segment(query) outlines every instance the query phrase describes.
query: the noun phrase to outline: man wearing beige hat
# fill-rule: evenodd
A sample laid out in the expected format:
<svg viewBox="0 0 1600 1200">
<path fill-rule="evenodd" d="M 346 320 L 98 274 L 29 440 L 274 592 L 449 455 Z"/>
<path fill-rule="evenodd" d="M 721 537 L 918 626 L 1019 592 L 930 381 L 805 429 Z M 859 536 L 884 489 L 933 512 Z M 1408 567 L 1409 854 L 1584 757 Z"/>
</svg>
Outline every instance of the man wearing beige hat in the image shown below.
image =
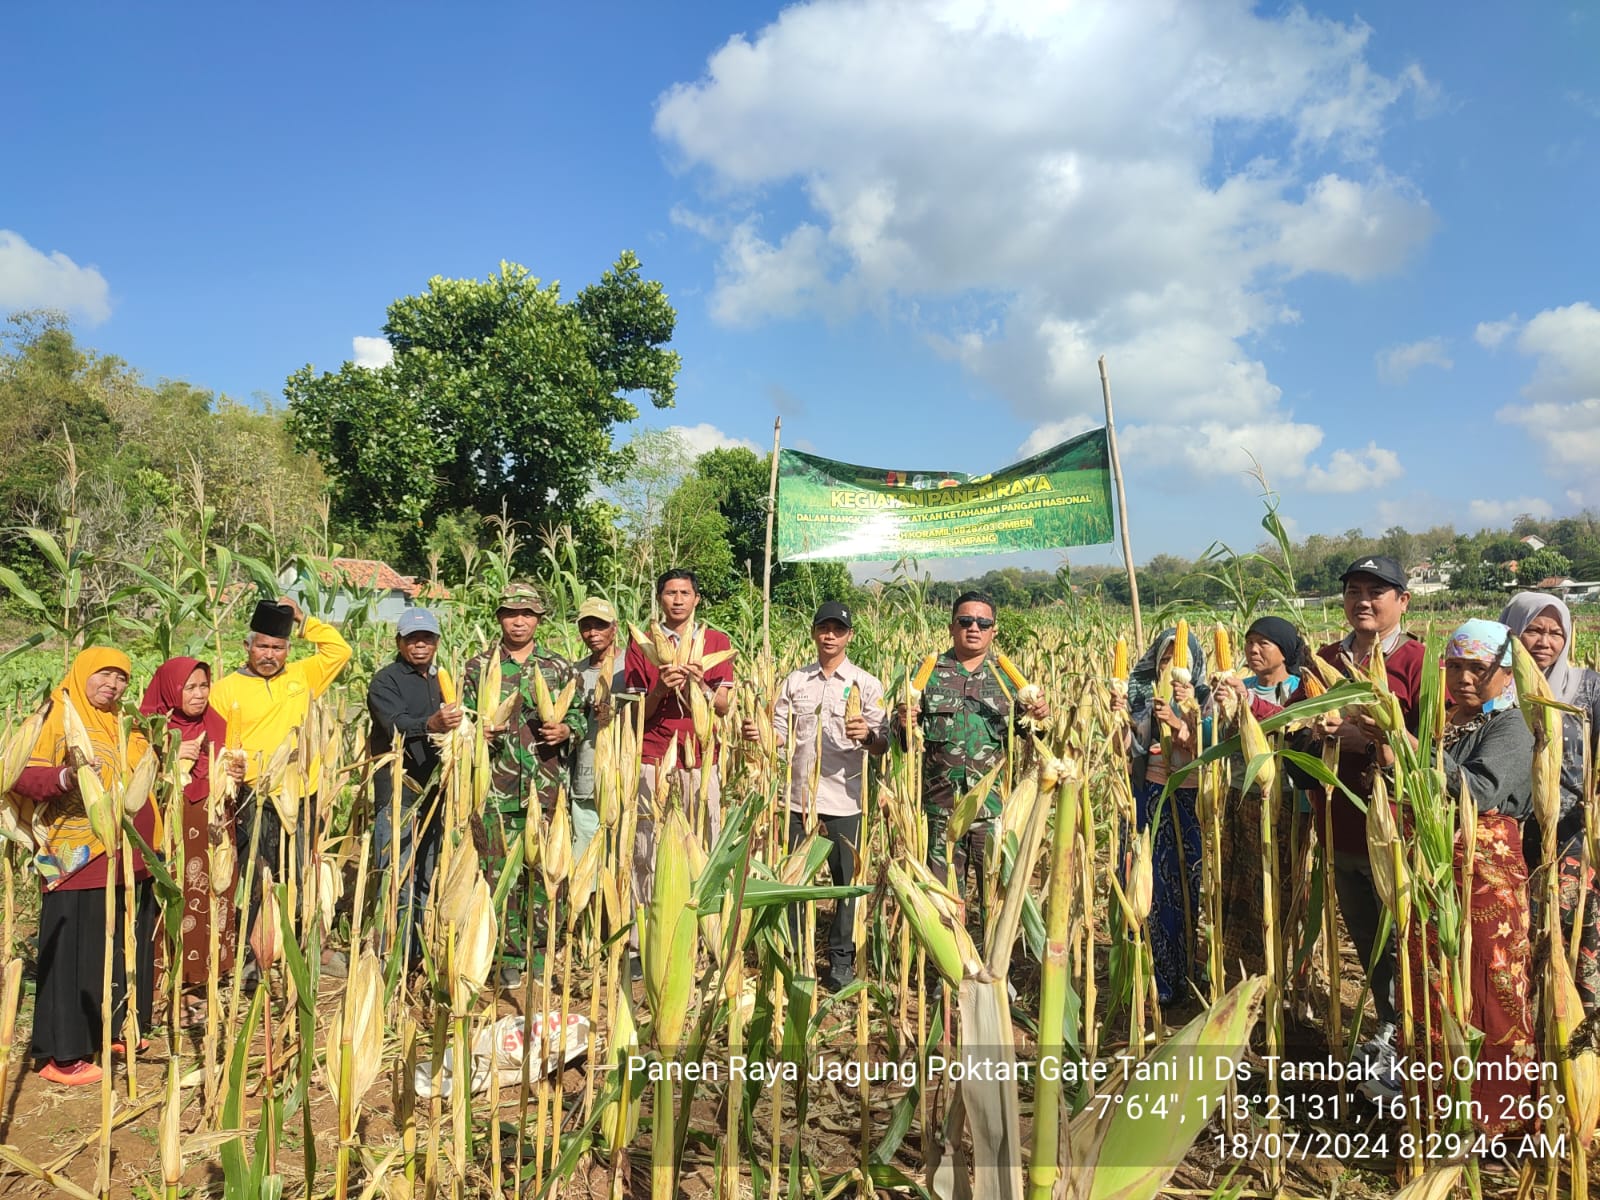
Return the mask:
<svg viewBox="0 0 1600 1200">
<path fill-rule="evenodd" d="M 589 597 L 580 606 L 577 613 L 578 634 L 590 652 L 587 656 L 573 661 L 573 668 L 579 672 L 588 728 L 586 735 L 577 745 L 573 763 L 570 808 L 575 858 L 581 856 L 599 828 L 595 768 L 596 740 L 608 725 L 615 710 L 611 697 L 625 688 L 625 669 L 623 656 L 615 650 L 617 619 L 613 606 L 603 598 Z M 604 671 L 610 684 L 601 696 L 598 685 Z"/>
</svg>

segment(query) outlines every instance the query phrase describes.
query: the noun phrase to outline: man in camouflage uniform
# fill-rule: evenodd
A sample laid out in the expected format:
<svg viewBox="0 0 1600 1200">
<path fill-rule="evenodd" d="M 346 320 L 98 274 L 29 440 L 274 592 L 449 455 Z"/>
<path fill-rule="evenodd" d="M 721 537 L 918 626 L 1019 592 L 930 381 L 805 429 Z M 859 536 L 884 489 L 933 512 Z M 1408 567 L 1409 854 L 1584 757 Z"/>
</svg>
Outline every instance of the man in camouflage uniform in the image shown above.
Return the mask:
<svg viewBox="0 0 1600 1200">
<path fill-rule="evenodd" d="M 975 870 L 978 886 L 980 925 L 987 919 L 982 905 L 986 839 L 1002 809 L 998 787 L 991 790 L 967 834 L 955 845 L 953 865 L 946 860 L 945 832 L 955 802 L 1005 760 L 1015 722 L 1025 714 L 1040 722 L 1048 718 L 1048 705 L 1042 700 L 1028 708 L 1015 707 L 1012 694 L 990 652 L 995 633 L 995 607 L 988 595 L 969 591 L 956 599 L 950 626 L 951 646 L 937 661 L 918 702 L 906 704 L 904 675 L 891 688 L 891 699 L 897 701 L 890 722 L 891 733 L 905 749 L 909 723 L 916 722 L 923 733 L 922 802 L 928 830 L 928 862 L 935 872 L 950 880 L 952 865 L 955 884 L 964 895 L 969 863 Z M 1017 746 L 1025 745 L 1025 734 L 1017 733 Z"/>
<path fill-rule="evenodd" d="M 532 671 L 539 670 L 554 697 L 577 675 L 568 660 L 541 650 L 534 639 L 541 619 L 550 610 L 540 591 L 530 583 L 512 582 L 500 595 L 496 613 L 503 635 L 493 652 L 499 654 L 502 679 L 501 698 L 514 694 L 519 698 L 503 729 L 489 730 L 492 779 L 484 816 L 486 844 L 482 849 L 484 870 L 493 887 L 506 861 L 507 847 L 521 837 L 527 820 L 529 796 L 535 796 L 546 814 L 554 808 L 559 788 L 566 783 L 573 748 L 582 741 L 588 728 L 581 697 L 575 697 L 562 723 L 540 724 Z M 526 936 L 522 919 L 523 905 L 517 902 L 515 888 L 507 912 L 507 958 L 518 958 Z M 465 664 L 463 694 L 467 709 L 477 708 L 477 691 L 486 655 L 480 654 Z"/>
</svg>

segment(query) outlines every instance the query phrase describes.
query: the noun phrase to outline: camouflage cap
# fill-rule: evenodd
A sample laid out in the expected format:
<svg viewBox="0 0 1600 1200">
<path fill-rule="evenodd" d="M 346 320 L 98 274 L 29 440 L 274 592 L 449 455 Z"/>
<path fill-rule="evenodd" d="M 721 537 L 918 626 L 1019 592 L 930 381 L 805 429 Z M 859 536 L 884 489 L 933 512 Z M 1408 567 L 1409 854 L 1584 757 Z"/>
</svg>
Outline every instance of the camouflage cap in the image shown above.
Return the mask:
<svg viewBox="0 0 1600 1200">
<path fill-rule="evenodd" d="M 549 606 L 542 592 L 533 584 L 522 581 L 515 581 L 508 584 L 500 593 L 497 603 L 497 611 L 512 610 L 529 610 L 540 616 L 546 615 L 549 611 Z"/>
</svg>

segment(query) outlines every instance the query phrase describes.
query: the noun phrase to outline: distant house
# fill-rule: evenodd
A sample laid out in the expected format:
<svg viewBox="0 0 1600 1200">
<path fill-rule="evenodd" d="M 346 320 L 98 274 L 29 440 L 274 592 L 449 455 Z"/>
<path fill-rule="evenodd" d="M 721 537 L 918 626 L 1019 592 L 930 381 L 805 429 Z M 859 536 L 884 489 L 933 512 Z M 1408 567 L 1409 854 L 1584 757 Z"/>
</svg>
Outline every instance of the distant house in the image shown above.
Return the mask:
<svg viewBox="0 0 1600 1200">
<path fill-rule="evenodd" d="M 1455 564 L 1447 562 L 1435 563 L 1430 560 L 1420 563 L 1408 573 L 1407 589 L 1414 595 L 1423 595 L 1445 591 L 1449 586 Z"/>
<path fill-rule="evenodd" d="M 1529 534 L 1519 539 L 1521 543 L 1527 546 L 1534 551 L 1542 550 L 1549 544 L 1536 535 Z"/>
<path fill-rule="evenodd" d="M 414 577 L 402 574 L 381 560 L 334 558 L 319 561 L 318 581 L 324 600 L 323 618 L 335 624 L 342 623 L 354 609 L 364 609 L 372 620 L 393 623 L 426 592 L 428 599 L 448 598 L 445 588 L 418 583 Z M 304 604 L 307 578 L 293 568 L 286 568 L 279 580 L 287 593 Z"/>
</svg>

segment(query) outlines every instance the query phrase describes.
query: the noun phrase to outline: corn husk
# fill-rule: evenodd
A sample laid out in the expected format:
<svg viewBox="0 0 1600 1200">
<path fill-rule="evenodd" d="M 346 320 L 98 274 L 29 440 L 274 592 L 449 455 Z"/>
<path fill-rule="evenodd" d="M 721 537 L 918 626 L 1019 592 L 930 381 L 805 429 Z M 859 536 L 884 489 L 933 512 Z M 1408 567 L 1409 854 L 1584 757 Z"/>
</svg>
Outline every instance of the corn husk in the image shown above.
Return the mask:
<svg viewBox="0 0 1600 1200">
<path fill-rule="evenodd" d="M 318 890 L 317 899 L 319 914 L 324 935 L 331 933 L 334 922 L 336 906 L 343 893 L 343 876 L 331 858 L 323 857 L 318 860 Z"/>
<path fill-rule="evenodd" d="M 726 650 L 702 654 L 698 660 L 703 672 L 708 672 L 724 663 L 732 660 L 736 655 L 737 651 L 731 648 Z"/>
<path fill-rule="evenodd" d="M 68 750 L 77 754 L 76 766 L 95 763 L 96 757 L 95 750 L 87 729 L 70 698 L 62 696 L 64 735 Z"/>
<path fill-rule="evenodd" d="M 92 766 L 85 765 L 77 768 L 76 775 L 81 799 L 92 831 L 103 847 L 108 849 L 114 844 L 119 815 L 114 811 L 115 801 Z"/>
<path fill-rule="evenodd" d="M 564 788 L 558 791 L 557 800 L 550 818 L 546 835 L 541 868 L 546 884 L 547 895 L 553 897 L 561 884 L 567 880 L 573 864 L 572 837 L 568 799 Z M 530 813 L 529 824 L 536 818 Z"/>
<path fill-rule="evenodd" d="M 471 907 L 464 922 L 456 927 L 454 982 L 458 988 L 476 992 L 483 988 L 495 958 L 498 926 L 488 882 L 479 874 L 470 897 Z"/>
<path fill-rule="evenodd" d="M 504 722 L 494 720 L 501 703 L 503 675 L 498 650 L 490 650 L 480 668 L 478 695 L 478 715 L 480 724 L 486 729 L 497 727 Z"/>
<path fill-rule="evenodd" d="M 1127 898 L 1134 922 L 1142 924 L 1148 917 L 1153 903 L 1153 864 L 1147 833 L 1133 836 L 1132 855 L 1128 875 Z"/>
<path fill-rule="evenodd" d="M 3 752 L 0 752 L 0 794 L 9 792 L 25 767 L 35 748 L 45 720 L 45 715 L 42 711 L 31 714 L 6 739 Z"/>
<path fill-rule="evenodd" d="M 365 950 L 351 963 L 343 1003 L 332 1014 L 327 1028 L 326 1063 L 329 1089 L 337 1105 L 340 1101 L 342 1071 L 344 1060 L 343 1035 L 348 1027 L 351 1082 L 349 1109 L 352 1115 L 358 1111 L 361 1099 L 372 1086 L 381 1070 L 384 1026 L 382 965 L 371 950 Z"/>
<path fill-rule="evenodd" d="M 1392 849 L 1400 844 L 1400 839 L 1387 789 L 1381 775 L 1376 775 L 1373 782 L 1366 823 L 1366 835 L 1375 891 L 1383 903 L 1395 916 L 1397 928 L 1406 928 L 1410 909 L 1409 871 L 1403 854 L 1395 855 Z"/>
<path fill-rule="evenodd" d="M 159 769 L 159 758 L 153 753 L 146 753 L 133 769 L 121 790 L 122 810 L 129 817 L 136 816 L 147 803 Z"/>
<path fill-rule="evenodd" d="M 863 712 L 860 688 L 852 686 L 847 686 L 845 694 L 845 711 L 844 715 L 846 722 L 862 718 Z"/>
<path fill-rule="evenodd" d="M 698 920 L 692 899 L 691 848 L 694 838 L 680 811 L 674 807 L 658 824 L 654 887 L 646 913 L 641 942 L 645 989 L 653 1020 L 653 1037 L 664 1056 L 674 1057 L 683 1039 L 696 974 L 694 967 Z"/>
<path fill-rule="evenodd" d="M 623 1151 L 637 1135 L 642 1091 L 642 1079 L 637 1079 L 625 1069 L 628 1059 L 640 1044 L 628 987 L 620 982 L 609 1010 L 612 1023 L 608 1042 L 607 1060 L 609 1068 L 622 1080 L 621 1091 L 615 1100 L 608 1104 L 599 1117 L 599 1126 L 603 1143 L 612 1156 Z"/>
<path fill-rule="evenodd" d="M 710 703 L 702 687 L 692 683 L 688 687 L 693 725 L 696 738 L 702 746 L 710 744 L 714 731 L 714 721 Z"/>
<path fill-rule="evenodd" d="M 604 851 L 604 839 L 598 836 L 592 837 L 584 852 L 573 865 L 568 885 L 568 901 L 575 916 L 585 910 L 596 893 L 599 880 L 600 866 Z"/>
<path fill-rule="evenodd" d="M 1249 704 L 1240 704 L 1239 709 L 1239 729 L 1243 756 L 1247 765 L 1264 755 L 1254 780 L 1264 797 L 1272 798 L 1277 795 L 1278 770 L 1276 758 L 1272 753 L 1272 748 Z"/>
<path fill-rule="evenodd" d="M 1600 1060 L 1592 1046 L 1579 1050 L 1574 1044 L 1574 1034 L 1586 1018 L 1566 954 L 1558 950 L 1548 956 L 1545 979 L 1550 1009 L 1548 1059 L 1562 1065 L 1562 1091 L 1569 1125 L 1581 1146 L 1588 1147 L 1600 1118 Z"/>
<path fill-rule="evenodd" d="M 913 936 L 927 952 L 929 959 L 952 987 L 958 987 L 965 978 L 988 979 L 988 973 L 965 927 L 958 921 L 947 924 L 930 898 L 899 864 L 891 862 L 887 869 L 887 876 L 903 915 L 910 925 Z"/>
</svg>

